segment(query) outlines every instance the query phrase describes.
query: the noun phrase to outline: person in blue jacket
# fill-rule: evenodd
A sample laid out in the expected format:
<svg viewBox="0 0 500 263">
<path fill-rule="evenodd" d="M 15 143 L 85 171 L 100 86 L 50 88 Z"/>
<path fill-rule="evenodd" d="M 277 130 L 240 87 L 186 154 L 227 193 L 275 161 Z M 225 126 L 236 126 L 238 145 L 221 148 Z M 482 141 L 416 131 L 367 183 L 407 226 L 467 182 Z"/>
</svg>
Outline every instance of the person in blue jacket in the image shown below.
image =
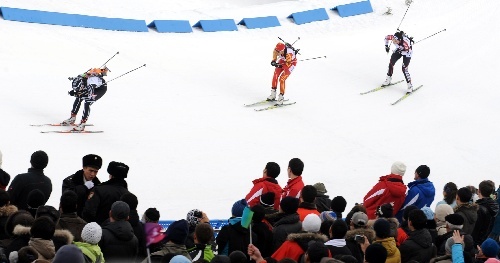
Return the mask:
<svg viewBox="0 0 500 263">
<path fill-rule="evenodd" d="M 415 171 L 414 177 L 414 181 L 408 184 L 408 190 L 407 195 L 400 211 L 396 214 L 396 218 L 401 222 L 404 209 L 408 206 L 413 205 L 417 206 L 420 209 L 425 206 L 431 207 L 430 206 L 434 200 L 435 196 L 435 189 L 433 183 L 427 178 L 430 174 L 430 168 L 426 165 L 420 165 Z"/>
</svg>

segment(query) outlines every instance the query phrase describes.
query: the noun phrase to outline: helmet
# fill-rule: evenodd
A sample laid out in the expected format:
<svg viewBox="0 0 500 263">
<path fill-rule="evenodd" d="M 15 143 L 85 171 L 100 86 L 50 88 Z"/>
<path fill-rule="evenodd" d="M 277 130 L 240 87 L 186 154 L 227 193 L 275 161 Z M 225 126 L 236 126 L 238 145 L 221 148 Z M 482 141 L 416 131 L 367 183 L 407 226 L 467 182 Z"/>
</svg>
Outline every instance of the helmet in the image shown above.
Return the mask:
<svg viewBox="0 0 500 263">
<path fill-rule="evenodd" d="M 404 35 L 404 32 L 403 31 L 399 31 L 395 33 L 394 36 L 397 40 L 402 40 Z"/>
<path fill-rule="evenodd" d="M 280 42 L 278 44 L 277 42 L 277 46 L 276 44 L 275 50 L 280 51 L 286 50 L 285 49 L 285 44 Z"/>
</svg>

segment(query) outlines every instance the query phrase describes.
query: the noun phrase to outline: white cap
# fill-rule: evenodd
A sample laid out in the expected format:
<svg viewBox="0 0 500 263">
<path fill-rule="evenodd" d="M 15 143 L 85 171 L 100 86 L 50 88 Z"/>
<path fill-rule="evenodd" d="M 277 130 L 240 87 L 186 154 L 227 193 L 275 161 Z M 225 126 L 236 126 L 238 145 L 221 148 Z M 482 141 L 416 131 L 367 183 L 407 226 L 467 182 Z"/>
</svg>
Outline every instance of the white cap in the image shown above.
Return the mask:
<svg viewBox="0 0 500 263">
<path fill-rule="evenodd" d="M 402 176 L 405 174 L 406 169 L 406 165 L 403 163 L 399 161 L 397 161 L 393 163 L 391 167 L 391 173 L 394 174 Z"/>
</svg>

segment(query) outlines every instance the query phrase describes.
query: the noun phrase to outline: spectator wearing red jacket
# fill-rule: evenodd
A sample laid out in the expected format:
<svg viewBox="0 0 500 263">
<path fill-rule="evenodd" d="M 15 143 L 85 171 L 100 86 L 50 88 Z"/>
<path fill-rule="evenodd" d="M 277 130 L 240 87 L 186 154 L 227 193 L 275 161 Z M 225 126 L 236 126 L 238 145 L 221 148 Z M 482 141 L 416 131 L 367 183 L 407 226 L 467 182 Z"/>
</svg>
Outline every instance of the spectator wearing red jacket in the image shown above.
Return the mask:
<svg viewBox="0 0 500 263">
<path fill-rule="evenodd" d="M 260 198 L 262 194 L 269 192 L 273 192 L 275 197 L 274 202 L 274 209 L 278 210 L 279 208 L 281 194 L 283 190 L 278 183 L 276 179 L 280 173 L 280 167 L 277 163 L 273 162 L 268 162 L 265 167 L 263 171 L 263 177 L 253 180 L 254 185 L 250 191 L 245 198 L 249 206 L 252 207 L 260 203 Z"/>
<path fill-rule="evenodd" d="M 294 158 L 289 161 L 288 169 L 287 170 L 289 179 L 286 186 L 283 189 L 281 197 L 282 198 L 289 196 L 296 198 L 300 198 L 300 193 L 304 185 L 302 178 L 302 174 L 304 167 L 304 163 L 298 158 Z"/>
<path fill-rule="evenodd" d="M 385 176 L 381 176 L 378 183 L 365 195 L 363 204 L 367 211 L 366 213 L 370 219 L 376 219 L 376 209 L 383 204 L 388 203 L 393 204 L 393 210 L 395 215 L 400 209 L 405 200 L 407 187 L 403 182 L 403 176 L 406 170 L 406 166 L 401 162 L 398 161 L 393 163 L 391 170 L 391 174 Z"/>
</svg>

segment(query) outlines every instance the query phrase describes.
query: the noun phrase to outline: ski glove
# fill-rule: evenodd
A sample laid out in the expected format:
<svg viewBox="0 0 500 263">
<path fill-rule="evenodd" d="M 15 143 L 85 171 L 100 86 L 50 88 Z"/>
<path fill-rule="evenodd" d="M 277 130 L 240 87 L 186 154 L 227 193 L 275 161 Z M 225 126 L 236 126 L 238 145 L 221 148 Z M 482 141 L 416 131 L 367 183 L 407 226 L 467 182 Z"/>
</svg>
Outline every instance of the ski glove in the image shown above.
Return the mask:
<svg viewBox="0 0 500 263">
<path fill-rule="evenodd" d="M 386 54 L 387 52 L 388 54 L 390 49 L 388 45 L 385 45 Z"/>
<path fill-rule="evenodd" d="M 84 185 L 89 189 L 93 188 L 94 187 L 94 183 L 91 181 L 86 181 Z"/>
<path fill-rule="evenodd" d="M 73 90 L 72 90 L 67 93 L 71 96 L 76 96 L 76 92 Z"/>
<path fill-rule="evenodd" d="M 279 67 L 278 66 L 277 62 L 273 60 L 272 62 L 271 60 L 271 65 L 275 67 Z"/>
</svg>

